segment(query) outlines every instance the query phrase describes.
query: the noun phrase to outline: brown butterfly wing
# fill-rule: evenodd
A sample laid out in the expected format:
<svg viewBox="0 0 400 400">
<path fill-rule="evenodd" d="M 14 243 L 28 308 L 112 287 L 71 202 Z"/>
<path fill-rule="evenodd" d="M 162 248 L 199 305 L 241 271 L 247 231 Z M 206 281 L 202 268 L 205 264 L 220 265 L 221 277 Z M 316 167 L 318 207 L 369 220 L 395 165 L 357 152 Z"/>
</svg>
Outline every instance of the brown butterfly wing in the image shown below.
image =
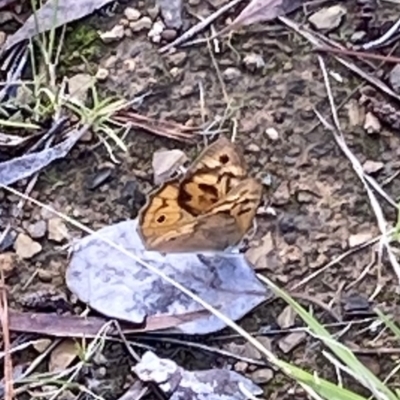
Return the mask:
<svg viewBox="0 0 400 400">
<path fill-rule="evenodd" d="M 199 218 L 206 218 L 210 215 L 221 214 L 226 214 L 233 218 L 237 226 L 237 230 L 239 239 L 235 243 L 235 239 L 231 245 L 237 244 L 251 227 L 258 207 L 261 201 L 262 195 L 262 185 L 256 178 L 248 178 L 238 183 L 238 185 L 231 189 L 225 197 L 215 204 L 213 206 L 205 215 Z"/>
<path fill-rule="evenodd" d="M 194 220 L 193 216 L 179 206 L 177 202 L 177 198 L 179 193 L 179 183 L 176 181 L 171 181 L 166 183 L 159 188 L 153 191 L 148 195 L 148 199 L 146 203 L 139 212 L 138 221 L 138 231 L 146 246 L 152 247 L 153 243 L 164 240 L 165 236 L 169 236 L 173 237 L 177 228 L 181 226 L 185 226 L 189 227 L 190 223 Z"/>
<path fill-rule="evenodd" d="M 203 151 L 190 167 L 181 182 L 178 203 L 184 208 L 194 215 L 200 215 L 205 212 L 226 195 L 228 191 L 247 175 L 247 166 L 243 155 L 236 145 L 223 136 Z"/>
</svg>

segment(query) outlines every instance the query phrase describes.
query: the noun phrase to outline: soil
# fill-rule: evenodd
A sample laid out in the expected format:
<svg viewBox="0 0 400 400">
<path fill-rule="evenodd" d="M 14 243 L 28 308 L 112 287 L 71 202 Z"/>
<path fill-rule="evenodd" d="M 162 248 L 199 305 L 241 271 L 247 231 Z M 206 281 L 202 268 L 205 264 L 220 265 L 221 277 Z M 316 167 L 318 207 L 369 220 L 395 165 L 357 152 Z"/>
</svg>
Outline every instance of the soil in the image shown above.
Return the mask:
<svg viewBox="0 0 400 400">
<path fill-rule="evenodd" d="M 248 244 L 249 255 L 269 235 L 271 246 L 262 273 L 283 288 L 298 295 L 300 303 L 314 311 L 320 321 L 330 324 L 338 322 L 336 318 L 356 321 L 340 338 L 360 351 L 362 360 L 383 380 L 399 359 L 394 350 L 378 362 L 379 352 L 397 345 L 370 328 L 367 320 L 373 306 L 399 317 L 398 280 L 386 255 L 380 261 L 374 244 L 338 260 L 306 283 L 302 281 L 348 251 L 353 243 L 359 240 L 377 237 L 380 233 L 375 214 L 365 189 L 349 161 L 335 141 L 332 133 L 319 124 L 314 109 L 326 117 L 330 117 L 330 107 L 317 55 L 306 41 L 279 22 L 252 25 L 219 42 L 220 51 L 210 53 L 216 43 L 193 44 L 166 55 L 158 54 L 159 45 L 152 43 L 144 32 L 103 47 L 97 63 L 109 71 L 109 77 L 99 86 L 103 95 L 116 94 L 129 99 L 152 90 L 137 109 L 141 114 L 194 126 L 219 119 L 228 133 L 236 129 L 236 141 L 244 151 L 252 174 L 261 178 L 265 184 L 265 194 L 257 220 L 257 231 Z M 115 148 L 115 155 L 121 163 L 113 165 L 104 146 L 93 147 L 91 143 L 80 143 L 67 158 L 54 164 L 41 173 L 32 196 L 96 229 L 136 216 L 152 183 L 152 155 L 159 148 L 180 148 L 192 158 L 202 148 L 203 140 L 199 138 L 196 145 L 183 143 L 134 129 L 126 138 L 127 153 Z M 400 136 L 387 126 L 370 135 L 363 127 L 364 119 L 353 125 L 351 118 L 354 108 L 362 114 L 361 91 L 352 92 L 363 81 L 326 55 L 335 104 L 347 101 L 338 113 L 347 145 L 362 165 L 367 161 L 382 162 L 381 169 L 372 175 L 396 202 L 400 194 L 400 180 L 394 176 L 399 167 Z M 48 291 L 70 299 L 64 284 L 64 273 L 68 260 L 60 244 L 41 238 L 42 251 L 33 258 L 18 263 L 17 275 L 10 278 L 11 292 L 10 303 L 17 308 L 32 309 L 32 296 Z M 330 379 L 336 380 L 335 370 L 321 355 L 321 345 L 308 337 L 286 353 L 282 352 L 282 341 L 289 334 L 277 322 L 285 307 L 283 302 L 275 301 L 261 307 L 242 321 L 244 327 L 252 331 L 278 329 L 279 334 L 266 334 L 265 339 L 279 356 Z M 108 361 L 102 375 L 97 364 L 88 368 L 82 382 L 91 383 L 93 391 L 104 398 L 118 399 L 132 381 L 128 366 L 134 363 L 122 344 L 106 344 L 103 354 Z M 172 358 L 187 369 L 203 369 L 219 366 L 237 369 L 252 377 L 258 368 L 220 355 L 179 345 L 150 342 L 160 355 Z M 279 399 L 298 397 L 297 387 L 278 373 L 260 382 L 266 392 L 264 398 Z M 334 39 L 349 40 L 362 20 L 356 1 L 346 3 L 347 11 L 344 23 L 329 35 Z M 400 7 L 390 3 L 382 3 L 368 32 L 373 37 L 389 21 L 394 22 Z M 27 205 L 15 230 L 22 233 L 30 223 L 48 218 L 45 212 L 36 206 Z M 207 16 L 214 10 L 207 2 L 191 5 L 185 4 L 184 24 L 190 26 L 198 22 L 194 16 Z M 226 331 L 198 340 L 216 349 L 242 343 L 230 336 L 223 340 L 219 337 L 232 333 Z M 117 6 L 115 17 L 94 16 L 88 20 L 105 31 L 120 21 L 125 4 Z M 396 210 L 378 196 L 388 224 L 396 224 Z M 144 14 L 155 5 L 151 0 L 132 5 Z M 106 181 L 93 189 L 89 183 L 108 170 Z M 302 10 L 292 15 L 296 21 L 307 21 Z M 257 66 L 246 61 L 253 56 L 265 65 Z M 84 235 L 70 226 L 69 233 L 76 238 Z M 16 204 L 16 197 L 5 194 L 9 205 Z M 277 131 L 277 138 L 267 134 L 272 127 Z M 360 61 L 358 65 L 370 72 L 371 67 Z M 239 8 L 229 12 L 230 19 L 239 13 Z M 71 311 L 78 312 L 82 307 L 75 304 Z M 347 322 L 331 331 L 340 332 Z M 200 88 L 204 95 L 204 105 L 200 100 Z M 265 213 L 269 206 L 276 214 Z M 350 381 L 350 388 L 360 390 Z M 215 27 L 223 27 L 221 19 Z"/>
</svg>

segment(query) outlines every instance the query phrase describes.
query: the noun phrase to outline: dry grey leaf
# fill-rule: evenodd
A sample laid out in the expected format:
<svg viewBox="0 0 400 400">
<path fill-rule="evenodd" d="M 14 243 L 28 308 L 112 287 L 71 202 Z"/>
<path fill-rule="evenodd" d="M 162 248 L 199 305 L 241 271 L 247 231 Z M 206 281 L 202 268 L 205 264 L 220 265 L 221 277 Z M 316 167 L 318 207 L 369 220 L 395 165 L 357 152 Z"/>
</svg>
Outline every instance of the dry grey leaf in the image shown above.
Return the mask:
<svg viewBox="0 0 400 400">
<path fill-rule="evenodd" d="M 164 254 L 157 252 L 146 251 L 137 231 L 137 220 L 128 220 L 105 228 L 79 241 L 74 247 L 72 257 L 66 273 L 66 283 L 70 290 L 82 301 L 88 304 L 94 309 L 107 316 L 135 323 L 142 323 L 148 316 L 173 316 L 201 310 L 202 306 L 182 293 L 176 288 L 129 257 L 101 240 L 98 235 L 120 245 L 144 261 L 154 266 L 199 296 L 233 320 L 237 320 L 270 297 L 272 293 L 260 283 L 251 267 L 242 254 L 232 253 L 200 253 Z M 190 322 L 182 323 L 174 331 L 189 334 L 207 334 L 224 328 L 225 324 L 212 314 Z"/>
<path fill-rule="evenodd" d="M 96 10 L 100 8 L 113 0 L 82 0 L 78 1 L 74 0 L 48 0 L 46 3 L 27 19 L 20 29 L 8 37 L 5 44 L 0 50 L 0 55 L 7 50 L 16 44 L 22 41 L 33 37 L 48 30 L 62 26 L 91 14 Z"/>
<path fill-rule="evenodd" d="M 18 181 L 29 177 L 42 169 L 57 159 L 65 157 L 78 140 L 87 131 L 82 129 L 78 131 L 72 131 L 67 139 L 51 148 L 47 148 L 41 151 L 28 154 L 0 163 L 0 184 L 8 186 Z"/>
<path fill-rule="evenodd" d="M 244 26 L 259 22 L 269 21 L 281 16 L 288 14 L 301 6 L 304 0 L 252 0 L 243 10 L 235 20 L 231 23 L 230 27 Z"/>
<path fill-rule="evenodd" d="M 149 382 L 153 382 L 159 385 L 160 389 L 166 394 L 170 400 L 190 399 L 195 400 L 245 400 L 249 398 L 243 393 L 242 388 L 244 388 L 254 396 L 261 395 L 263 392 L 261 388 L 248 379 L 233 371 L 220 369 L 214 369 L 199 371 L 188 371 L 183 368 L 178 366 L 174 361 L 160 358 L 149 350 L 142 357 L 141 361 L 132 369 L 142 381 Z"/>
</svg>

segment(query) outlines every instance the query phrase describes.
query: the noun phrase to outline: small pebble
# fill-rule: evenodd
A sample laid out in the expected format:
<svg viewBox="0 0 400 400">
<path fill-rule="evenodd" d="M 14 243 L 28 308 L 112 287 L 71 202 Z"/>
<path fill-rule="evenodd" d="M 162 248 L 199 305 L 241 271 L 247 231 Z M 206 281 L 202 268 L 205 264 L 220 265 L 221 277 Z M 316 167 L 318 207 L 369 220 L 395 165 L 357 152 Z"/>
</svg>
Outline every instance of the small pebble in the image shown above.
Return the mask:
<svg viewBox="0 0 400 400">
<path fill-rule="evenodd" d="M 187 58 L 187 53 L 182 51 L 183 52 L 178 52 L 171 54 L 168 56 L 168 60 L 172 66 L 182 66 L 185 62 Z"/>
<path fill-rule="evenodd" d="M 27 230 L 28 234 L 34 239 L 39 239 L 44 237 L 46 233 L 47 229 L 47 225 L 45 221 L 44 220 L 40 220 L 28 225 Z"/>
<path fill-rule="evenodd" d="M 254 383 L 259 384 L 264 384 L 269 382 L 274 376 L 272 369 L 266 368 L 262 369 L 259 369 L 255 371 L 251 374 L 251 378 Z"/>
<path fill-rule="evenodd" d="M 116 25 L 109 31 L 103 32 L 99 32 L 99 35 L 101 39 L 104 43 L 109 43 L 122 39 L 124 36 L 124 26 L 120 25 Z"/>
<path fill-rule="evenodd" d="M 102 68 L 100 67 L 97 72 L 96 75 L 96 79 L 99 81 L 104 81 L 108 78 L 109 74 L 109 70 L 104 68 Z"/>
<path fill-rule="evenodd" d="M 123 68 L 127 71 L 131 72 L 135 70 L 136 66 L 136 63 L 134 59 L 125 59 L 123 63 Z"/>
<path fill-rule="evenodd" d="M 177 36 L 177 31 L 174 29 L 165 29 L 162 33 L 161 37 L 167 41 L 171 41 L 174 40 Z"/>
<path fill-rule="evenodd" d="M 129 7 L 124 10 L 124 14 L 128 21 L 138 21 L 141 16 L 141 12 L 135 8 Z"/>
<path fill-rule="evenodd" d="M 129 27 L 130 22 L 129 20 L 125 18 L 121 18 L 118 23 L 119 25 L 124 27 L 125 28 Z"/>
<path fill-rule="evenodd" d="M 334 6 L 323 8 L 310 16 L 308 20 L 313 25 L 315 29 L 320 30 L 331 30 L 337 28 L 341 23 L 343 18 L 346 13 L 346 9 L 341 5 L 334 5 Z"/>
<path fill-rule="evenodd" d="M 16 254 L 11 252 L 6 252 L 8 253 L 4 253 L 0 254 L 0 270 L 3 272 L 5 276 L 9 276 L 13 270 L 14 270 L 17 265 L 17 258 Z"/>
<path fill-rule="evenodd" d="M 381 130 L 381 126 L 380 122 L 377 117 L 373 114 L 369 112 L 368 112 L 365 117 L 364 126 L 365 131 L 369 134 L 379 133 Z"/>
<path fill-rule="evenodd" d="M 150 30 L 152 26 L 152 20 L 148 17 L 143 17 L 137 21 L 131 22 L 129 26 L 130 26 L 130 29 L 134 32 L 139 32 L 145 30 Z"/>
<path fill-rule="evenodd" d="M 366 36 L 368 34 L 364 31 L 355 31 L 351 36 L 350 41 L 353 43 L 357 43 L 361 42 Z"/>
<path fill-rule="evenodd" d="M 260 148 L 257 144 L 253 143 L 250 143 L 247 147 L 247 149 L 249 152 L 256 153 L 260 152 L 261 149 Z"/>
<path fill-rule="evenodd" d="M 237 372 L 241 373 L 245 373 L 247 371 L 249 364 L 243 361 L 239 361 L 234 364 L 234 370 Z"/>
<path fill-rule="evenodd" d="M 265 65 L 265 63 L 261 55 L 253 53 L 246 55 L 243 61 L 244 64 L 247 68 L 248 69 L 252 71 L 263 68 Z"/>
<path fill-rule="evenodd" d="M 233 81 L 237 79 L 241 76 L 241 73 L 239 69 L 237 68 L 232 67 L 228 67 L 223 73 L 224 78 L 228 81 Z"/>
<path fill-rule="evenodd" d="M 367 160 L 363 165 L 363 169 L 366 173 L 371 174 L 373 174 L 383 169 L 384 167 L 384 163 L 371 160 Z"/>
<path fill-rule="evenodd" d="M 162 21 L 156 21 L 148 33 L 148 37 L 152 40 L 153 43 L 159 43 L 161 40 L 161 35 L 165 27 Z"/>
<path fill-rule="evenodd" d="M 275 141 L 279 139 L 279 135 L 278 131 L 274 128 L 270 127 L 272 128 L 267 128 L 265 132 L 269 139 L 273 141 Z"/>
<path fill-rule="evenodd" d="M 33 257 L 40 252 L 41 252 L 42 248 L 41 244 L 32 240 L 29 236 L 23 233 L 20 233 L 17 238 L 14 244 L 14 248 L 18 256 L 22 259 L 29 259 Z"/>
<path fill-rule="evenodd" d="M 65 224 L 64 220 L 58 217 L 54 217 L 48 220 L 48 239 L 59 243 L 69 238 L 69 235 L 68 230 Z"/>
</svg>

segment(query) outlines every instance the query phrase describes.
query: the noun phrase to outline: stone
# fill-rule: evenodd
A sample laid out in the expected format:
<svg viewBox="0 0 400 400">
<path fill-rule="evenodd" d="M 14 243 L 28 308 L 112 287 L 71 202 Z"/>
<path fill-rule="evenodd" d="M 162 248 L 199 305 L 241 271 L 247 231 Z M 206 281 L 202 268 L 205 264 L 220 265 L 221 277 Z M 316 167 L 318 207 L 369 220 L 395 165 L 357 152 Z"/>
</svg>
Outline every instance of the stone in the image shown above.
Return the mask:
<svg viewBox="0 0 400 400">
<path fill-rule="evenodd" d="M 140 11 L 136 9 L 131 7 L 127 7 L 124 11 L 124 15 L 128 21 L 137 21 L 141 17 L 141 13 Z"/>
<path fill-rule="evenodd" d="M 124 37 L 124 26 L 122 25 L 115 25 L 111 30 L 103 32 L 99 32 L 99 35 L 101 39 L 104 43 L 109 43 L 120 40 Z"/>
<path fill-rule="evenodd" d="M 143 17 L 137 21 L 134 21 L 129 24 L 129 26 L 132 32 L 140 32 L 146 30 L 150 30 L 153 24 L 151 18 L 146 16 L 144 17 Z"/>
<path fill-rule="evenodd" d="M 319 30 L 328 31 L 338 28 L 341 23 L 343 18 L 347 11 L 346 8 L 341 5 L 334 5 L 334 6 L 321 9 L 310 16 L 308 20 L 313 25 L 315 29 Z"/>
<path fill-rule="evenodd" d="M 24 233 L 20 233 L 17 238 L 14 244 L 14 248 L 18 256 L 22 259 L 30 259 L 40 252 L 41 252 L 42 248 L 41 244 L 31 239 L 31 237 Z"/>
</svg>

